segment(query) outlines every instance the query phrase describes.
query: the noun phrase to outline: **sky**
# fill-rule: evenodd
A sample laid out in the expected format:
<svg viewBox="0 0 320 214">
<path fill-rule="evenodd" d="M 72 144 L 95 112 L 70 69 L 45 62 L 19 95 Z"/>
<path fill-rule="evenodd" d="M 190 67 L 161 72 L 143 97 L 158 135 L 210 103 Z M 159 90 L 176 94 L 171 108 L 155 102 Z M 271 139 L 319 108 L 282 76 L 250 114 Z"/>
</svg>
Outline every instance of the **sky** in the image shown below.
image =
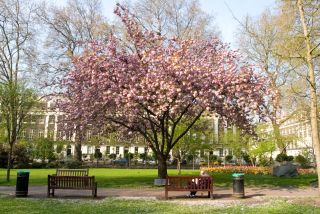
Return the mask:
<svg viewBox="0 0 320 214">
<path fill-rule="evenodd" d="M 275 5 L 275 0 L 200 0 L 201 8 L 207 13 L 214 16 L 214 22 L 221 34 L 221 37 L 224 42 L 230 43 L 231 47 L 236 47 L 235 35 L 237 31 L 238 27 L 238 23 L 233 17 L 232 12 L 240 21 L 247 15 L 254 17 L 258 16 L 267 8 L 273 8 Z M 103 10 L 105 14 L 109 20 L 113 20 L 114 17 L 113 10 L 116 4 L 120 0 L 102 0 L 103 5 L 104 9 Z"/>
</svg>

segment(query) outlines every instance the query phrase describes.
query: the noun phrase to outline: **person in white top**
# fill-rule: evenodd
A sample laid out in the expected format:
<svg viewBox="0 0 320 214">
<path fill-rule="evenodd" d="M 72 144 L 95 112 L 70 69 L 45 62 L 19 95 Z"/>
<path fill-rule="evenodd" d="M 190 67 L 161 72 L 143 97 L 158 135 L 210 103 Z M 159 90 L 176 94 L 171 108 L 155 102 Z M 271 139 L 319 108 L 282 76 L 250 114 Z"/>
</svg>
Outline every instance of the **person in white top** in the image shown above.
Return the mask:
<svg viewBox="0 0 320 214">
<path fill-rule="evenodd" d="M 198 191 L 190 191 L 190 194 L 186 196 L 191 197 L 195 197 L 195 196 L 197 192 Z M 206 171 L 202 170 L 200 172 L 200 176 L 209 176 L 209 175 Z M 198 179 L 194 180 L 196 181 L 193 180 L 192 182 L 196 184 L 197 186 L 199 181 L 200 182 L 201 182 L 200 178 L 198 182 Z"/>
</svg>

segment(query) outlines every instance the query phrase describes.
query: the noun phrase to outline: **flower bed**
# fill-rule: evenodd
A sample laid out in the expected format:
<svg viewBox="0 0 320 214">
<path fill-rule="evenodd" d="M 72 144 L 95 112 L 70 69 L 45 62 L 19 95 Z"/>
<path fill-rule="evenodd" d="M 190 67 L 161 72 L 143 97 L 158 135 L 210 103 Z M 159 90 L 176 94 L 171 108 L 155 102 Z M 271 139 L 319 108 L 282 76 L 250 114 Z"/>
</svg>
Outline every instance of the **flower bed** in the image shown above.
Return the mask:
<svg viewBox="0 0 320 214">
<path fill-rule="evenodd" d="M 238 172 L 248 174 L 256 174 L 271 175 L 272 173 L 272 167 L 265 167 L 245 166 L 218 166 L 216 167 L 208 167 L 210 168 L 205 167 L 201 167 L 201 170 L 204 170 L 210 173 L 233 173 Z M 302 175 L 305 174 L 315 174 L 316 172 L 316 170 L 312 168 L 308 169 L 306 169 L 298 168 L 298 173 Z"/>
<path fill-rule="evenodd" d="M 298 169 L 298 173 L 302 175 L 305 174 L 316 174 L 316 169 L 312 168 L 307 169 L 299 168 Z"/>
<path fill-rule="evenodd" d="M 263 167 L 245 166 L 220 166 L 218 167 L 211 167 L 207 168 L 203 167 L 202 170 L 208 171 L 210 173 L 232 173 L 237 172 L 249 174 L 264 174 L 264 175 L 268 174 L 272 174 L 272 167 Z"/>
</svg>

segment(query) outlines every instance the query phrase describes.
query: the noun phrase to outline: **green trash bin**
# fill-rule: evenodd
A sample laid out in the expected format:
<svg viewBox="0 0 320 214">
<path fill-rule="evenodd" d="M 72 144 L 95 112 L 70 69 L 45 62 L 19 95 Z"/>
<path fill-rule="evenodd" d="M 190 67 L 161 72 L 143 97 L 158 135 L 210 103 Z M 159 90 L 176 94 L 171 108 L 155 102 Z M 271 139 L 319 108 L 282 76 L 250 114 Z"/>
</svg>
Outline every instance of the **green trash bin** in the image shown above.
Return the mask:
<svg viewBox="0 0 320 214">
<path fill-rule="evenodd" d="M 233 196 L 239 198 L 243 198 L 245 196 L 244 187 L 244 173 L 234 173 L 232 174 L 233 180 Z"/>
<path fill-rule="evenodd" d="M 29 175 L 30 174 L 29 171 L 18 171 L 17 174 L 16 188 L 16 192 L 15 193 L 16 197 L 26 197 L 28 195 L 28 191 Z"/>
</svg>

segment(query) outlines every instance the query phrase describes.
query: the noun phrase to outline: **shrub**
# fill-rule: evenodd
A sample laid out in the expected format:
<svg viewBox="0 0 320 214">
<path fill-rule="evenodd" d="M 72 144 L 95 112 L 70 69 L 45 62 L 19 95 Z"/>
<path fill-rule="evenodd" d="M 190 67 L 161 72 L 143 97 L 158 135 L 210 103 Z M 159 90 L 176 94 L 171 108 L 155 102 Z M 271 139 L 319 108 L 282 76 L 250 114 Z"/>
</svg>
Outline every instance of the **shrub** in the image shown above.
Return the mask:
<svg viewBox="0 0 320 214">
<path fill-rule="evenodd" d="M 132 153 L 125 153 L 124 156 L 125 159 L 129 160 L 129 157 L 131 161 L 132 160 L 134 156 L 134 154 Z"/>
<path fill-rule="evenodd" d="M 233 158 L 233 156 L 231 155 L 227 155 L 226 157 L 225 155 L 225 160 L 226 162 L 230 162 Z"/>
<path fill-rule="evenodd" d="M 109 158 L 113 160 L 117 159 L 116 158 L 116 154 L 109 154 Z"/>
<path fill-rule="evenodd" d="M 5 168 L 7 167 L 8 153 L 3 144 L 0 144 L 0 168 Z"/>
<path fill-rule="evenodd" d="M 13 151 L 13 157 L 12 155 L 13 167 L 16 168 L 26 168 L 29 166 L 30 154 L 28 151 L 28 145 L 24 143 L 18 143 L 14 146 Z"/>
<path fill-rule="evenodd" d="M 95 159 L 100 160 L 102 157 L 102 152 L 101 154 L 100 150 L 95 150 L 94 157 Z"/>
<path fill-rule="evenodd" d="M 64 161 L 63 168 L 72 169 L 74 169 L 81 168 L 82 164 L 82 162 L 75 160 L 71 159 L 67 159 Z"/>
<path fill-rule="evenodd" d="M 218 161 L 218 156 L 216 155 L 210 154 L 209 158 L 210 162 L 214 162 Z"/>
<path fill-rule="evenodd" d="M 294 159 L 294 157 L 292 156 L 287 156 L 287 161 L 293 161 Z"/>
<path fill-rule="evenodd" d="M 46 168 L 60 168 L 61 166 L 61 164 L 57 161 L 52 161 L 54 162 L 50 162 L 46 164 Z"/>
<path fill-rule="evenodd" d="M 287 156 L 286 154 L 282 153 L 281 153 L 277 155 L 275 160 L 278 162 L 282 162 L 285 161 L 285 160 Z"/>
<path fill-rule="evenodd" d="M 262 156 L 260 157 L 259 158 L 259 166 L 268 166 L 273 165 L 273 159 L 267 158 L 269 157 Z"/>
<path fill-rule="evenodd" d="M 295 161 L 303 168 L 305 168 L 309 167 L 310 163 L 310 161 L 308 159 L 301 155 L 299 155 L 295 157 Z"/>
<path fill-rule="evenodd" d="M 250 157 L 247 153 L 241 152 L 241 155 L 242 159 L 247 163 L 245 164 L 250 164 L 251 162 Z"/>
<path fill-rule="evenodd" d="M 38 162 L 34 162 L 32 163 L 31 163 L 30 167 L 35 169 L 46 168 L 47 166 L 47 164 L 46 163 Z"/>
</svg>

